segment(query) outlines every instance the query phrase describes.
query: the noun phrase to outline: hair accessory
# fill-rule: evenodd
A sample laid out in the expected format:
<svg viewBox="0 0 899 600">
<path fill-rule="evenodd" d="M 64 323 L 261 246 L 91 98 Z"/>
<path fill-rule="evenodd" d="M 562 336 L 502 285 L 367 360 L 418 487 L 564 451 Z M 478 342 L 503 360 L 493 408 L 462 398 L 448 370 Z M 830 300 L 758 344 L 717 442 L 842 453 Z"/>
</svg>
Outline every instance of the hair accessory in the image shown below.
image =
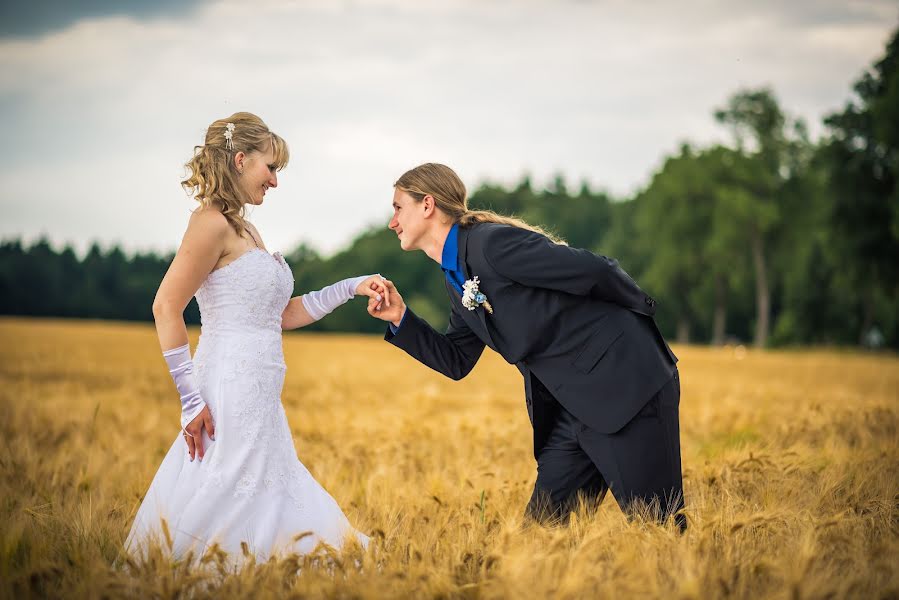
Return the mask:
<svg viewBox="0 0 899 600">
<path fill-rule="evenodd" d="M 233 150 L 233 133 L 235 129 L 234 123 L 228 122 L 225 126 L 226 129 L 224 133 L 224 137 L 226 138 L 226 150 Z"/>
</svg>

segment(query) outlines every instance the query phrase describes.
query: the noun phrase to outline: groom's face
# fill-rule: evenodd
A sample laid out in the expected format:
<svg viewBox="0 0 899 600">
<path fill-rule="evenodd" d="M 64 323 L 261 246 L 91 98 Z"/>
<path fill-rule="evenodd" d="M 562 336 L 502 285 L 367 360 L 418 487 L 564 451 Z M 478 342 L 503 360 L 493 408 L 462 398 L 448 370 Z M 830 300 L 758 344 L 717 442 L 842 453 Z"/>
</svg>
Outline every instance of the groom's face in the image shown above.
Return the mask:
<svg viewBox="0 0 899 600">
<path fill-rule="evenodd" d="M 427 223 L 425 217 L 425 201 L 418 202 L 408 194 L 396 188 L 393 200 L 393 216 L 390 221 L 388 227 L 398 235 L 402 249 L 407 251 L 420 249 L 419 242 L 425 234 Z"/>
</svg>

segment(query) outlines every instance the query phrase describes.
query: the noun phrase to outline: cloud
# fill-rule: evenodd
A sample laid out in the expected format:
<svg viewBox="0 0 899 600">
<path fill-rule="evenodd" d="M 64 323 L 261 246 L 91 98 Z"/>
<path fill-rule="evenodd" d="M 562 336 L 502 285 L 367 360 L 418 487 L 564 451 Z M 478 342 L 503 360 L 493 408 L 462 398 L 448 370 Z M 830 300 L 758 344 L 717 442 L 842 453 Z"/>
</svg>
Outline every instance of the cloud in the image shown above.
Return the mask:
<svg viewBox="0 0 899 600">
<path fill-rule="evenodd" d="M 892 23 L 882 18 L 894 10 L 890 2 L 853 3 L 849 10 L 835 2 L 749 5 L 733 2 L 662 3 L 510 1 L 428 3 L 368 0 L 352 2 L 221 2 L 197 4 L 190 16 L 145 19 L 138 15 L 92 16 L 36 38 L 0 40 L 0 128 L 16 151 L 0 164 L 0 197 L 5 215 L 0 235 L 48 233 L 55 239 L 120 241 L 129 247 L 171 249 L 178 243 L 191 203 L 178 186 L 182 165 L 210 122 L 237 110 L 255 111 L 291 144 L 292 162 L 253 219 L 271 247 L 287 250 L 303 239 L 326 251 L 335 250 L 367 224 L 386 222 L 393 180 L 411 166 L 431 159 L 453 165 L 471 187 L 486 177 L 510 183 L 529 171 L 539 183 L 562 171 L 572 184 L 581 179 L 624 195 L 645 183 L 665 152 L 674 151 L 681 140 L 706 141 L 722 137 L 710 114 L 741 86 L 772 85 L 786 110 L 805 116 L 813 126 L 848 97 L 851 81 L 880 54 Z"/>
<path fill-rule="evenodd" d="M 0 5 L 0 37 L 33 37 L 64 28 L 86 18 L 127 15 L 142 19 L 152 19 L 168 17 L 184 17 L 190 15 L 199 2 L 187 0 L 156 0 L 152 2 L 141 0 L 79 0 L 75 2 L 68 0 L 41 0 L 34 2 L 5 2 Z"/>
</svg>

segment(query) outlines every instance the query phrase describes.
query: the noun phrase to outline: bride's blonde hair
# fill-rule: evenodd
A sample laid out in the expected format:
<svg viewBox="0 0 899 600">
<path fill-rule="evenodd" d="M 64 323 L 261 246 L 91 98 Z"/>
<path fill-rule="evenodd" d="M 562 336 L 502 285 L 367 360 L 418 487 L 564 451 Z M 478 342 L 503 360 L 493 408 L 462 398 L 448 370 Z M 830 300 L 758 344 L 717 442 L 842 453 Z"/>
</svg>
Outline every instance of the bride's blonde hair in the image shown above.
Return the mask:
<svg viewBox="0 0 899 600">
<path fill-rule="evenodd" d="M 289 156 L 287 144 L 281 137 L 271 131 L 258 116 L 247 112 L 237 112 L 227 118 L 216 120 L 208 127 L 203 145 L 194 147 L 194 155 L 185 165 L 190 174 L 180 183 L 204 208 L 217 203 L 223 215 L 240 236 L 246 228 L 245 213 L 245 196 L 237 182 L 239 175 L 232 159 L 237 152 L 248 154 L 255 151 L 263 154 L 272 148 L 276 169 L 281 170 L 288 164 Z"/>
<path fill-rule="evenodd" d="M 565 241 L 540 227 L 532 225 L 518 218 L 504 216 L 488 210 L 469 210 L 467 204 L 467 192 L 463 182 L 450 167 L 436 163 L 425 163 L 406 172 L 395 182 L 394 187 L 406 193 L 419 203 L 428 195 L 434 198 L 436 206 L 462 228 L 466 228 L 478 223 L 496 223 L 508 225 L 532 231 L 543 235 L 555 243 L 567 246 Z"/>
</svg>

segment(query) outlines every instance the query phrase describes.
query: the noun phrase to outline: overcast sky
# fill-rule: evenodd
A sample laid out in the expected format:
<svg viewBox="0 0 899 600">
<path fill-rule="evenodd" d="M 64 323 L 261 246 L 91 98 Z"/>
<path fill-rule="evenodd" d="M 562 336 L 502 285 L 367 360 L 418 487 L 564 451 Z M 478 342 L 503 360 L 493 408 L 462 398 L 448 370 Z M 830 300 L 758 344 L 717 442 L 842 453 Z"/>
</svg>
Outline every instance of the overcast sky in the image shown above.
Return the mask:
<svg viewBox="0 0 899 600">
<path fill-rule="evenodd" d="M 703 1 L 467 0 L 432 2 L 410 0 L 141 2 L 61 1 L 3 3 L 0 18 L 0 137 L 7 149 L 0 161 L 0 237 L 33 239 L 44 232 L 56 243 L 72 242 L 82 252 L 93 239 L 135 250 L 176 248 L 195 202 L 179 187 L 184 164 L 212 121 L 242 109 L 256 113 L 289 142 L 292 158 L 278 185 L 251 215 L 271 250 L 291 251 L 302 240 L 329 254 L 371 224 L 387 224 L 394 180 L 405 170 L 427 160 L 453 166 L 471 188 L 486 179 L 510 185 L 528 172 L 539 186 L 561 171 L 573 186 L 581 181 L 623 197 L 646 184 L 664 156 L 685 140 L 701 143 L 726 139 L 711 113 L 740 87 L 771 85 L 787 112 L 805 117 L 817 136 L 822 115 L 841 107 L 849 97 L 852 82 L 880 55 L 899 18 L 896 0 Z"/>
</svg>

